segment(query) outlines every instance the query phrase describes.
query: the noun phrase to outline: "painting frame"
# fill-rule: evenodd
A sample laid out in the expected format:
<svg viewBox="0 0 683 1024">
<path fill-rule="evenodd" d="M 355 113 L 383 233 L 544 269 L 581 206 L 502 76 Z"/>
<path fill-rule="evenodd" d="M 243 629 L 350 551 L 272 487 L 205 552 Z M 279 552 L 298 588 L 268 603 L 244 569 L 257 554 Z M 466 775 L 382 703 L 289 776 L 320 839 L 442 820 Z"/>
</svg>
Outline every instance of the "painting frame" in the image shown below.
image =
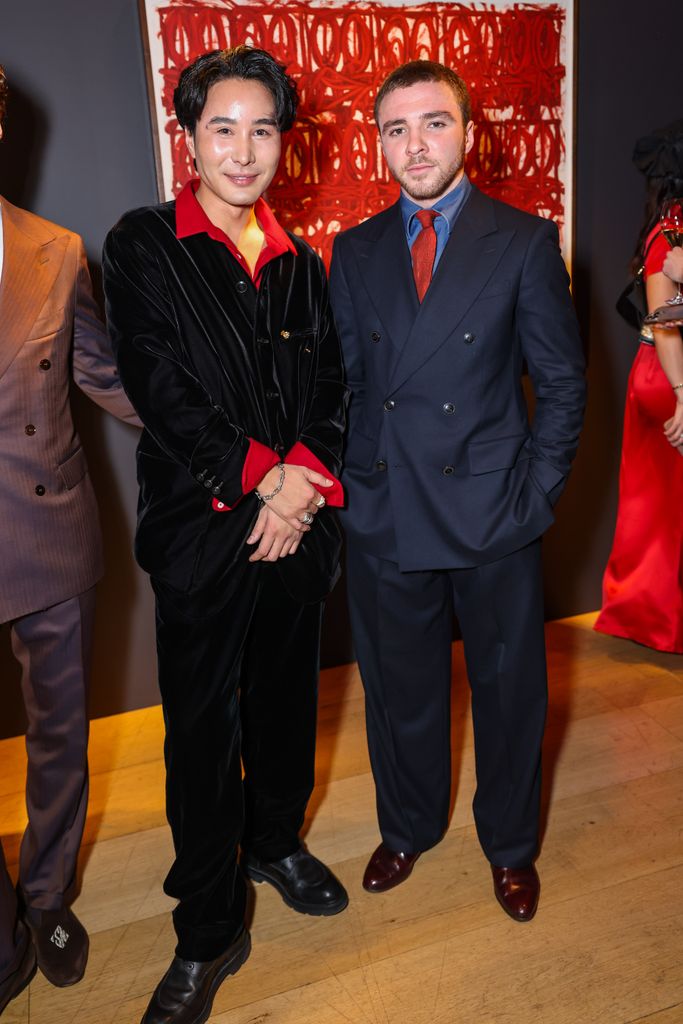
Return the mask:
<svg viewBox="0 0 683 1024">
<path fill-rule="evenodd" d="M 561 103 L 552 109 L 560 109 L 562 155 L 554 187 L 561 188 L 561 217 L 554 216 L 560 228 L 562 249 L 567 265 L 571 266 L 575 220 L 575 192 L 576 48 L 577 0 L 530 0 L 526 4 L 508 0 L 437 0 L 418 4 L 412 0 L 310 0 L 304 5 L 301 0 L 278 0 L 278 18 L 283 10 L 293 18 L 351 11 L 366 12 L 371 9 L 382 9 L 406 16 L 424 12 L 425 18 L 453 11 L 454 16 L 464 12 L 482 20 L 487 16 L 508 17 L 516 24 L 524 17 L 534 13 L 561 12 L 562 32 L 558 66 L 562 68 Z M 224 18 L 227 26 L 229 13 L 247 14 L 272 6 L 275 16 L 275 0 L 138 0 L 158 195 L 160 202 L 167 201 L 177 194 L 179 175 L 173 172 L 173 128 L 169 110 L 173 77 L 160 38 L 161 19 L 172 11 L 177 34 L 183 34 L 183 17 L 196 20 L 199 10 L 207 11 L 215 30 L 216 18 Z M 505 193 L 505 179 L 502 175 L 497 182 L 501 187 L 502 195 L 474 178 L 486 192 L 529 210 L 525 202 L 516 202 Z M 350 226 L 348 219 L 331 217 L 328 204 L 326 215 L 331 236 L 336 230 Z M 478 121 L 481 129 L 506 128 L 504 110 L 497 121 L 485 119 Z M 553 216 L 550 202 L 547 209 L 532 209 L 544 216 Z M 308 239 L 321 252 L 319 234 Z M 380 208 L 365 209 L 356 222 Z M 271 48 L 277 58 L 289 64 L 286 56 Z M 324 188 L 325 181 L 311 184 L 312 190 Z M 263 45 L 256 37 L 245 40 L 256 45 Z M 381 185 L 388 190 L 392 183 L 385 179 Z M 428 53 L 431 59 L 439 59 L 439 54 Z M 206 49 L 217 48 L 207 41 Z M 229 39 L 230 45 L 243 40 Z M 547 118 L 557 123 L 559 118 Z"/>
</svg>

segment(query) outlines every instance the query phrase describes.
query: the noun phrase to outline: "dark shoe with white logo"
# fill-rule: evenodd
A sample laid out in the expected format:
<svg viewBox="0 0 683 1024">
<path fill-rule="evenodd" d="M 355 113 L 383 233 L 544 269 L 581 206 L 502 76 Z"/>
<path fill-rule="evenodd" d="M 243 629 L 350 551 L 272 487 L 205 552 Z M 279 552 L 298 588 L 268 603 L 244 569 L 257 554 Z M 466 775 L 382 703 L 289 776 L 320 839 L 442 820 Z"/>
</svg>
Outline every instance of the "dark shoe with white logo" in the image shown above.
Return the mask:
<svg viewBox="0 0 683 1024">
<path fill-rule="evenodd" d="M 33 978 L 36 972 L 36 953 L 28 931 L 20 921 L 17 926 L 17 933 L 18 947 L 23 951 L 19 953 L 20 960 L 16 969 L 0 986 L 0 1016 L 9 1003 L 15 998 L 26 988 Z"/>
<path fill-rule="evenodd" d="M 219 987 L 227 977 L 236 973 L 245 962 L 250 954 L 251 944 L 249 932 L 244 928 L 235 940 L 221 956 L 211 961 L 203 962 L 188 961 L 175 956 L 168 970 L 157 987 L 140 1024 L 204 1024 L 210 1016 L 214 998 Z"/>
<path fill-rule="evenodd" d="M 285 903 L 297 912 L 317 916 L 330 916 L 343 911 L 348 904 L 348 893 L 329 868 L 302 846 L 294 854 L 276 861 L 262 861 L 250 853 L 243 853 L 241 865 L 246 875 L 257 883 L 266 882 L 272 885 L 281 895 Z"/>
<path fill-rule="evenodd" d="M 89 939 L 86 930 L 70 908 L 65 907 L 54 910 L 43 910 L 27 907 L 24 912 L 23 918 L 30 931 L 36 951 L 38 966 L 48 981 L 56 987 L 65 987 L 76 984 L 83 977 L 88 959 Z"/>
</svg>

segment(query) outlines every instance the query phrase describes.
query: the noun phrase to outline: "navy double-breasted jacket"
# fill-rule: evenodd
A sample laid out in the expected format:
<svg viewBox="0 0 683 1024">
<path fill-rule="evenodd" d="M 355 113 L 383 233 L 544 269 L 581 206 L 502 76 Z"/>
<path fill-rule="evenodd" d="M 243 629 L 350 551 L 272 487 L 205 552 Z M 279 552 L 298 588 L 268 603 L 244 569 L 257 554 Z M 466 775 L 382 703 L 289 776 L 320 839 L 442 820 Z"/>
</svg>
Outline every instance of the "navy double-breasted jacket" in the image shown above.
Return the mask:
<svg viewBox="0 0 683 1024">
<path fill-rule="evenodd" d="M 537 538 L 552 523 L 554 504 L 563 487 L 577 448 L 584 406 L 584 359 L 555 224 L 492 200 L 474 187 L 458 218 L 422 305 L 418 303 L 399 203 L 336 238 L 330 279 L 331 296 L 352 396 L 343 480 L 349 500 L 343 523 L 351 540 L 379 556 L 396 561 L 403 571 L 470 567 L 500 558 Z M 535 393 L 535 413 L 531 422 L 522 385 L 525 364 Z"/>
<path fill-rule="evenodd" d="M 208 589 L 224 592 L 238 583 L 241 572 L 250 571 L 245 544 L 260 506 L 253 492 L 242 494 L 242 473 L 251 437 L 284 455 L 300 441 L 337 477 L 340 472 L 346 396 L 339 343 L 329 305 L 325 269 L 308 244 L 291 235 L 297 253 L 286 252 L 265 264 L 258 290 L 227 247 L 203 234 L 176 238 L 174 202 L 127 213 L 108 235 L 104 247 L 103 270 L 108 322 L 123 385 L 145 426 L 136 456 L 140 489 L 135 553 L 141 566 L 157 580 L 184 592 Z M 292 595 L 304 601 L 321 600 L 336 578 L 341 537 L 332 511 L 325 508 L 295 553 L 277 564 Z M 233 509 L 219 514 L 211 508 L 214 495 Z"/>
</svg>

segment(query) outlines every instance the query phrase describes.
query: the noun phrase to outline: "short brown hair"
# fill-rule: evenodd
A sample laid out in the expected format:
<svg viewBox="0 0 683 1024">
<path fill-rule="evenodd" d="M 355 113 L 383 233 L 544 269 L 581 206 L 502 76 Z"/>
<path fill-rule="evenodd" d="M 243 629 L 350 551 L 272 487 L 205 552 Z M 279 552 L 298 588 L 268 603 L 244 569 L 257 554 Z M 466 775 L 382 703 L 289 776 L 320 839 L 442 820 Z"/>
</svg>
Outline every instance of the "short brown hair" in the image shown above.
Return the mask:
<svg viewBox="0 0 683 1024">
<path fill-rule="evenodd" d="M 6 106 L 8 93 L 8 89 L 6 75 L 3 66 L 0 64 L 0 126 L 2 126 L 6 111 Z"/>
<path fill-rule="evenodd" d="M 381 131 L 378 116 L 379 108 L 386 96 L 397 89 L 407 88 L 415 84 L 423 82 L 442 82 L 449 86 L 455 94 L 465 125 L 471 120 L 471 103 L 467 87 L 463 79 L 452 70 L 444 65 L 437 62 L 426 60 L 414 60 L 400 66 L 390 73 L 381 86 L 376 97 L 374 105 L 374 118 Z"/>
</svg>

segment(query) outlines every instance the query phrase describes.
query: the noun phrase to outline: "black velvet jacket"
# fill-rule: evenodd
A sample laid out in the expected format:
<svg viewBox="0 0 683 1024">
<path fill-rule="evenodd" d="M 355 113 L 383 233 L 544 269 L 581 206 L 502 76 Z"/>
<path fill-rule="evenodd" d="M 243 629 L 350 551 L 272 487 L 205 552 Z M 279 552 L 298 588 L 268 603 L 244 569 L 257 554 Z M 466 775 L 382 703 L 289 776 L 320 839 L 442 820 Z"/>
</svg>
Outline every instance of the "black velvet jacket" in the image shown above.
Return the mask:
<svg viewBox="0 0 683 1024">
<path fill-rule="evenodd" d="M 340 474 L 346 398 L 339 344 L 329 305 L 324 265 L 305 242 L 291 235 L 298 254 L 287 252 L 266 264 L 258 290 L 225 245 L 202 233 L 178 240 L 175 233 L 175 202 L 129 212 L 110 232 L 104 245 L 103 266 L 107 319 L 123 385 L 145 427 L 137 450 L 139 496 L 136 554 L 140 566 L 159 582 L 184 592 L 206 589 L 223 594 L 237 586 L 242 573 L 255 570 L 245 543 L 260 507 L 254 492 L 242 496 L 242 474 L 251 436 L 284 456 L 298 440 L 307 446 L 335 477 Z M 320 513 L 295 554 L 277 563 L 288 591 L 305 603 L 322 599 L 333 585 L 338 571 L 340 537 L 333 511 L 327 508 Z M 234 509 L 218 513 L 211 508 L 214 495 Z"/>
</svg>

